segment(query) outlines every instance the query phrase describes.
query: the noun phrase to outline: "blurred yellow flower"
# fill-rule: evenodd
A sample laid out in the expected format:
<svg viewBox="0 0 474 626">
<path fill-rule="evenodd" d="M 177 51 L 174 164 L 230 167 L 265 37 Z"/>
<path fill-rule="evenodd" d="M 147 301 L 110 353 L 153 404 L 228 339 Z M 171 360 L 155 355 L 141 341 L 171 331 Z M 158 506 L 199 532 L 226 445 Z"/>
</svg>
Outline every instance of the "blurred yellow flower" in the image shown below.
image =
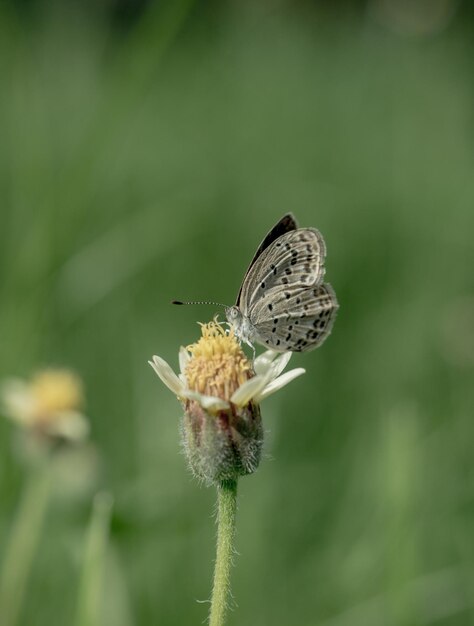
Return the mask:
<svg viewBox="0 0 474 626">
<path fill-rule="evenodd" d="M 7 379 L 0 386 L 0 400 L 2 413 L 25 429 L 35 434 L 49 438 L 77 442 L 84 440 L 89 432 L 89 423 L 81 410 L 84 400 L 82 383 L 79 377 L 71 371 L 66 369 L 46 369 L 38 372 L 29 382 L 19 379 Z"/>
</svg>

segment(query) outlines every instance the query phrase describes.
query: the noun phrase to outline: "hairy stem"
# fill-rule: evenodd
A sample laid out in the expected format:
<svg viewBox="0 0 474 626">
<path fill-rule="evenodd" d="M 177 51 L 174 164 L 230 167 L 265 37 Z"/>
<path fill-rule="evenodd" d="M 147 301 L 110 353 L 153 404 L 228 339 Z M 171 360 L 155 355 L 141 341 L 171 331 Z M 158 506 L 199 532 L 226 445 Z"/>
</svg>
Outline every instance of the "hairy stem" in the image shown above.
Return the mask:
<svg viewBox="0 0 474 626">
<path fill-rule="evenodd" d="M 233 560 L 235 531 L 237 484 L 236 480 L 221 481 L 218 487 L 218 518 L 217 551 L 209 622 L 211 626 L 223 626 L 230 596 L 230 574 Z"/>
</svg>

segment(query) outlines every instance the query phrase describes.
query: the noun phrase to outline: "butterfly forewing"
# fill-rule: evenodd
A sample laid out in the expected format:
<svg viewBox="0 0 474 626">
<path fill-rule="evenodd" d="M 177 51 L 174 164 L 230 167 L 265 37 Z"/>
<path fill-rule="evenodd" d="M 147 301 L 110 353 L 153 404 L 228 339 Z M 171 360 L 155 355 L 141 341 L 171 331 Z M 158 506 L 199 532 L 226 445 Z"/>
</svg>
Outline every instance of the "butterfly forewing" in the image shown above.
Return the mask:
<svg viewBox="0 0 474 626">
<path fill-rule="evenodd" d="M 236 307 L 240 305 L 242 291 L 248 275 L 259 257 L 273 242 L 286 233 L 294 231 L 298 228 L 297 223 L 294 217 L 291 213 L 287 213 L 276 223 L 263 240 L 257 250 L 247 270 L 238 295 L 236 303 Z"/>
<path fill-rule="evenodd" d="M 319 347 L 330 333 L 335 319 L 338 306 L 336 295 L 330 284 L 325 283 L 302 288 L 293 288 L 284 292 L 279 288 L 273 289 L 257 302 L 250 313 L 249 317 L 262 344 L 278 351 L 308 351 Z"/>
<path fill-rule="evenodd" d="M 251 318 L 253 306 L 275 289 L 279 291 L 290 290 L 296 287 L 302 288 L 321 283 L 324 276 L 324 263 L 326 248 L 322 235 L 315 229 L 307 228 L 288 232 L 281 236 L 263 251 L 250 268 L 244 280 L 240 294 L 240 307 L 243 313 Z"/>
</svg>

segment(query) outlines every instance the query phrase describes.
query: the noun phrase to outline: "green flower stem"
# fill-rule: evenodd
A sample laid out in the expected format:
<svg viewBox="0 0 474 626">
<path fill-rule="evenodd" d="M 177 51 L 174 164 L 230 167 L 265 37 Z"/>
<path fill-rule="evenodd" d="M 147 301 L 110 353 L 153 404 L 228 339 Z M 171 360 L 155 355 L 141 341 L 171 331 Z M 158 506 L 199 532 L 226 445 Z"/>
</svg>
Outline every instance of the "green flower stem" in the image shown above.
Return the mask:
<svg viewBox="0 0 474 626">
<path fill-rule="evenodd" d="M 228 601 L 230 594 L 230 574 L 233 561 L 235 532 L 237 489 L 237 480 L 229 480 L 220 482 L 218 486 L 218 519 L 217 552 L 215 565 L 213 589 L 209 622 L 211 626 L 223 626 L 228 605 Z"/>
<path fill-rule="evenodd" d="M 112 511 L 113 501 L 111 494 L 104 492 L 96 495 L 94 499 L 91 519 L 87 534 L 82 572 L 80 584 L 76 620 L 76 626 L 100 626 L 102 618 L 101 612 L 102 606 L 103 588 L 110 521 Z"/>
<path fill-rule="evenodd" d="M 0 578 L 0 625 L 5 626 L 14 626 L 18 621 L 29 576 L 40 537 L 44 519 L 51 491 L 51 480 L 49 463 L 45 460 L 41 465 L 32 469 L 22 493 L 21 500 L 5 551 Z"/>
</svg>

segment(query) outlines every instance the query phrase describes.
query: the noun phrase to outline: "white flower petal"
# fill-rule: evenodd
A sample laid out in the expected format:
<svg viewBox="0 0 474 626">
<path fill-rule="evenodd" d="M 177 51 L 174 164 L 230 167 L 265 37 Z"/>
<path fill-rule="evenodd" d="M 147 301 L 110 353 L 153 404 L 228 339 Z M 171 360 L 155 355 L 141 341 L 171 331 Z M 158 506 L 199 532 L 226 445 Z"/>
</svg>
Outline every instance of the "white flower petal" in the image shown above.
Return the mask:
<svg viewBox="0 0 474 626">
<path fill-rule="evenodd" d="M 35 406 L 35 402 L 30 390 L 29 385 L 25 382 L 19 379 L 12 378 L 2 382 L 0 390 L 1 410 L 6 416 L 22 424 L 27 424 L 31 421 Z"/>
<path fill-rule="evenodd" d="M 243 406 L 247 403 L 264 389 L 268 382 L 268 376 L 260 376 L 258 375 L 245 382 L 235 391 L 231 397 L 231 402 L 238 406 Z"/>
<path fill-rule="evenodd" d="M 181 345 L 179 352 L 179 357 L 180 371 L 181 375 L 184 375 L 185 370 L 188 363 L 191 357 L 187 350 L 182 346 Z"/>
<path fill-rule="evenodd" d="M 188 390 L 184 390 L 181 395 L 188 399 L 197 401 L 205 410 L 213 412 L 220 410 L 230 409 L 230 404 L 226 401 L 214 396 L 210 396 L 202 394 L 201 393 Z"/>
<path fill-rule="evenodd" d="M 280 353 L 272 350 L 268 350 L 254 359 L 254 363 L 253 364 L 255 373 L 258 375 L 266 374 L 271 363 Z"/>
<path fill-rule="evenodd" d="M 230 408 L 230 404 L 226 401 L 222 400 L 222 399 L 210 396 L 202 396 L 200 402 L 203 408 L 207 410 L 212 412 L 220 410 L 225 410 Z"/>
<path fill-rule="evenodd" d="M 283 371 L 291 358 L 292 354 L 291 352 L 284 352 L 270 364 L 271 380 L 277 378 Z"/>
<path fill-rule="evenodd" d="M 183 395 L 184 386 L 183 383 L 168 364 L 160 356 L 153 356 L 153 361 L 148 361 L 162 381 L 175 395 L 179 396 Z"/>
<path fill-rule="evenodd" d="M 53 420 L 45 426 L 45 431 L 52 436 L 59 436 L 71 441 L 80 442 L 87 438 L 90 429 L 88 420 L 81 413 L 73 411 L 65 411 L 55 415 Z"/>
<path fill-rule="evenodd" d="M 265 387 L 261 393 L 257 395 L 254 399 L 257 403 L 261 401 L 287 384 L 297 377 L 305 373 L 305 369 L 301 368 L 296 368 L 284 374 L 273 380 Z"/>
</svg>

